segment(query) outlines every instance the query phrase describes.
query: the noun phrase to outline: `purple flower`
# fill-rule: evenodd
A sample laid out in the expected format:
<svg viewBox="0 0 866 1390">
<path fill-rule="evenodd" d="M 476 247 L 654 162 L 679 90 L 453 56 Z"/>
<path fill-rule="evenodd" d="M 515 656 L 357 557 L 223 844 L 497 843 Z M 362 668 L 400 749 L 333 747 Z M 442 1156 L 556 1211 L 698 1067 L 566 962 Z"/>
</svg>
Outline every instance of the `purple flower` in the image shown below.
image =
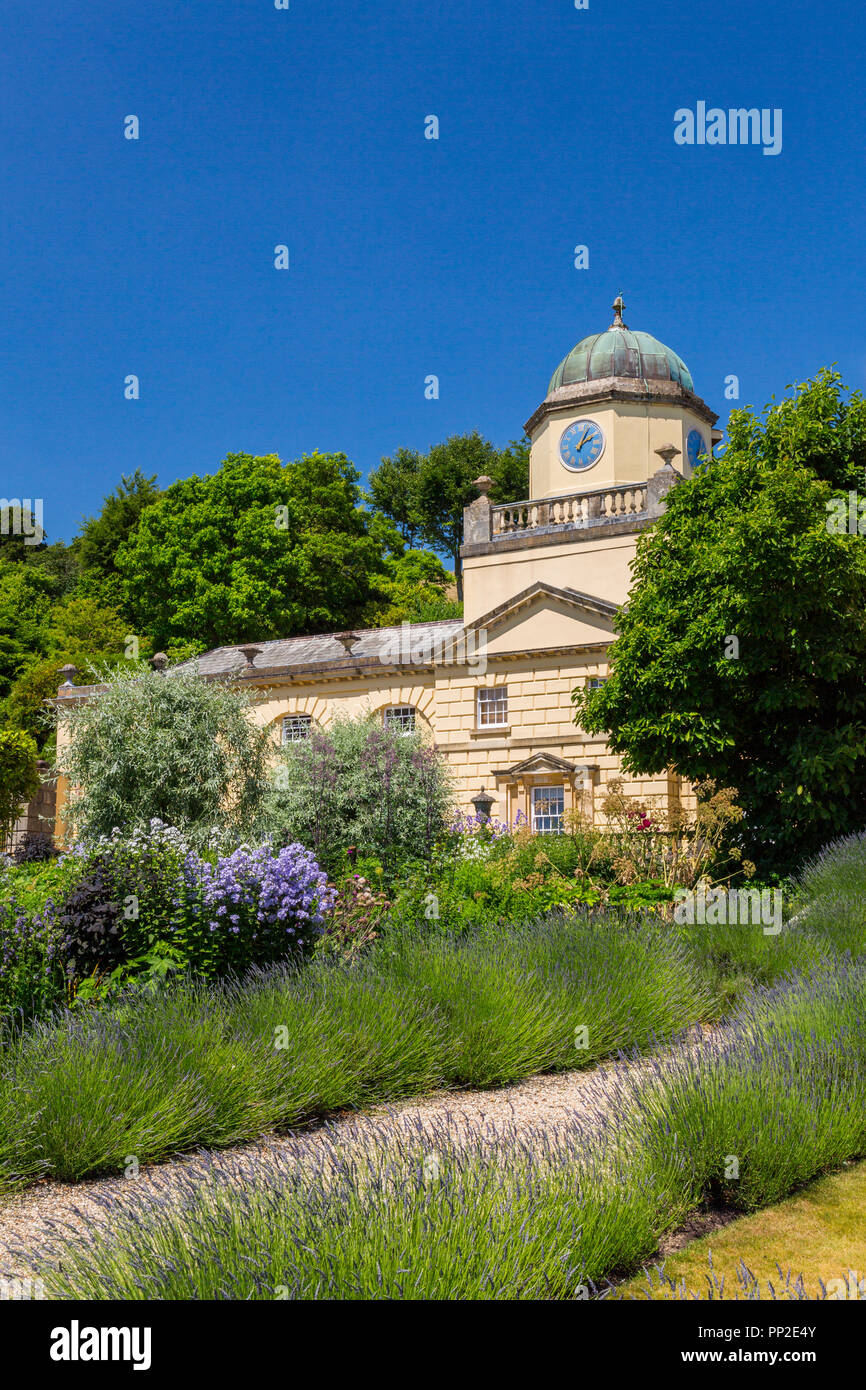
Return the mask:
<svg viewBox="0 0 866 1390">
<path fill-rule="evenodd" d="M 275 853 L 268 844 L 256 849 L 243 846 L 213 864 L 190 852 L 182 863 L 186 904 L 193 915 L 203 915 L 211 921 L 211 930 L 228 928 L 228 937 L 235 940 L 232 959 L 241 964 L 235 953 L 240 948 L 243 961 L 284 955 L 286 936 L 304 940 L 321 931 L 325 919 L 337 895 L 312 853 L 298 844 L 292 844 Z"/>
</svg>

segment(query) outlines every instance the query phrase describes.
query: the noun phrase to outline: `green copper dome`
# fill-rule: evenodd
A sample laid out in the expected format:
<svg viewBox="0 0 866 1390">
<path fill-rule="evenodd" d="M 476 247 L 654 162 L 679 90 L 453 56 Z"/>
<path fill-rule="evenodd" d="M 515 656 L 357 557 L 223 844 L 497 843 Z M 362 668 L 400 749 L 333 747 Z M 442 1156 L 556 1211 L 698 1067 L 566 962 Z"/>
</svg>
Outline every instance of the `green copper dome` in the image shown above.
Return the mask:
<svg viewBox="0 0 866 1390">
<path fill-rule="evenodd" d="M 643 379 L 648 382 L 661 380 L 673 382 L 694 393 L 692 377 L 686 365 L 675 352 L 647 333 L 630 330 L 621 318 L 625 305 L 619 296 L 613 306 L 615 317 L 608 331 L 586 337 L 578 343 L 560 364 L 551 378 L 548 394 L 561 387 L 613 377 Z"/>
</svg>

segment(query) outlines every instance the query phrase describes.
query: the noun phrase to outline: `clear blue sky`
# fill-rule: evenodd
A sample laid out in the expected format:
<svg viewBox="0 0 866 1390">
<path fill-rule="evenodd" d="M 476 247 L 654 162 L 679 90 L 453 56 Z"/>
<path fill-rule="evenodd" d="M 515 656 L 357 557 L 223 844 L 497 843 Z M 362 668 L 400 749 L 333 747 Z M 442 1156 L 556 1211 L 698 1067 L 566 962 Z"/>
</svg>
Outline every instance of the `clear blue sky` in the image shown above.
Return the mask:
<svg viewBox="0 0 866 1390">
<path fill-rule="evenodd" d="M 612 297 L 622 288 L 629 326 L 654 333 L 686 359 L 699 392 L 725 420 L 724 376 L 738 374 L 742 404 L 757 403 L 834 360 L 858 388 L 866 376 L 863 327 L 866 161 L 862 74 L 866 21 L 855 3 L 731 0 L 726 5 L 594 0 L 581 12 L 568 0 L 296 0 L 283 12 L 270 0 L 4 1 L 0 63 L 2 294 L 0 321 L 0 493 L 44 497 L 48 536 L 69 538 L 125 471 L 157 472 L 161 483 L 215 468 L 228 451 L 276 452 L 287 461 L 315 448 L 345 451 L 364 473 L 400 445 L 425 449 L 448 434 L 477 428 L 500 445 L 519 435 L 558 362 L 581 336 L 608 326 Z M 673 111 L 698 103 L 783 109 L 783 152 L 771 158 L 755 147 L 676 146 Z M 128 373 L 140 376 L 141 400 L 125 401 L 122 386 Z M 273 269 L 274 245 L 290 247 L 291 270 Z M 573 269 L 574 245 L 589 245 L 590 269 Z M 440 118 L 439 142 L 424 140 L 424 116 Z M 140 140 L 122 138 L 126 115 L 140 117 Z M 424 378 L 439 375 L 441 399 L 424 400 Z"/>
</svg>

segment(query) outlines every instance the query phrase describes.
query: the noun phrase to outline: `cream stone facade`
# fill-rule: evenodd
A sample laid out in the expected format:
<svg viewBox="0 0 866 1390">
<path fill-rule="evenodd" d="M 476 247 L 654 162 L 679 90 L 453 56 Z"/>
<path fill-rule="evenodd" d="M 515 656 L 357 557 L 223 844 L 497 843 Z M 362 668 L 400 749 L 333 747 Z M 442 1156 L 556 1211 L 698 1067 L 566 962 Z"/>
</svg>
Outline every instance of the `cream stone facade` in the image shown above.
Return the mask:
<svg viewBox="0 0 866 1390">
<path fill-rule="evenodd" d="M 574 723 L 571 696 L 575 688 L 606 677 L 616 611 L 627 599 L 637 536 L 663 512 L 667 492 L 717 443 L 716 417 L 698 396 L 683 361 L 649 335 L 628 330 L 619 298 L 608 331 L 582 339 L 556 370 L 547 395 L 526 425 L 531 440 L 530 499 L 504 506 L 490 503 L 490 479 L 477 479 L 478 498 L 465 510 L 463 557 L 464 620 L 300 638 L 213 650 L 197 660 L 204 678 L 228 678 L 252 691 L 254 718 L 272 730 L 275 742 L 303 737 L 341 716 L 369 715 L 422 733 L 444 751 L 462 811 L 489 804 L 491 814 L 512 822 L 519 811 L 538 829 L 555 829 L 572 806 L 598 821 L 606 784 L 622 770 L 603 739 L 583 733 Z M 627 790 L 671 802 L 685 794 L 675 775 L 626 781 Z M 91 689 L 66 685 L 58 698 L 86 698 Z"/>
</svg>

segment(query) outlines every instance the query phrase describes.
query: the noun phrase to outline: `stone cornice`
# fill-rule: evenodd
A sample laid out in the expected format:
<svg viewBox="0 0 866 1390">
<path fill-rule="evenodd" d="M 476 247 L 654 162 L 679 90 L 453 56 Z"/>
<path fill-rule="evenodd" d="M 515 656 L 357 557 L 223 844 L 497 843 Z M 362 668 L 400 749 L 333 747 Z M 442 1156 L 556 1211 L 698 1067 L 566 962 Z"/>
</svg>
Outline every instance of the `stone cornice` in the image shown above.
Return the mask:
<svg viewBox="0 0 866 1390">
<path fill-rule="evenodd" d="M 614 536 L 635 534 L 659 519 L 657 514 L 646 513 L 619 518 L 607 518 L 595 521 L 590 525 L 578 526 L 573 523 L 556 526 L 538 527 L 515 534 L 505 533 L 489 541 L 471 542 L 462 546 L 460 553 L 463 559 L 486 555 L 500 554 L 553 545 L 570 545 Z"/>
<path fill-rule="evenodd" d="M 387 682 L 405 684 L 413 677 L 441 677 L 472 673 L 478 664 L 477 656 L 482 656 L 487 665 L 582 656 L 603 650 L 615 640 L 612 633 L 606 640 L 603 634 L 593 643 L 564 645 L 530 650 L 524 648 L 506 652 L 476 652 L 469 660 L 392 663 L 338 661 L 330 665 L 323 664 L 300 667 L 277 667 L 234 672 L 228 675 L 217 673 L 203 674 L 200 678 L 207 682 L 224 681 L 230 685 L 249 687 L 263 686 L 267 689 L 299 687 L 374 679 L 381 685 Z M 65 688 L 51 703 L 61 704 L 88 699 L 107 690 L 107 685 L 93 685 Z"/>
<path fill-rule="evenodd" d="M 638 378 L 612 377 L 594 381 L 575 383 L 558 389 L 550 393 L 527 421 L 524 429 L 529 435 L 549 416 L 570 410 L 617 401 L 679 406 L 688 409 L 712 427 L 719 418 L 702 399 L 677 383 L 669 381 L 648 381 Z"/>
<path fill-rule="evenodd" d="M 507 752 L 511 749 L 553 747 L 562 748 L 577 745 L 588 747 L 592 744 L 599 744 L 599 751 L 592 756 L 599 756 L 607 749 L 606 740 L 584 734 L 574 725 L 574 733 L 538 737 L 526 736 L 511 736 L 485 745 L 488 752 Z M 441 738 L 438 745 L 445 753 L 469 752 L 475 754 L 479 744 L 471 742 L 449 742 Z"/>
</svg>

